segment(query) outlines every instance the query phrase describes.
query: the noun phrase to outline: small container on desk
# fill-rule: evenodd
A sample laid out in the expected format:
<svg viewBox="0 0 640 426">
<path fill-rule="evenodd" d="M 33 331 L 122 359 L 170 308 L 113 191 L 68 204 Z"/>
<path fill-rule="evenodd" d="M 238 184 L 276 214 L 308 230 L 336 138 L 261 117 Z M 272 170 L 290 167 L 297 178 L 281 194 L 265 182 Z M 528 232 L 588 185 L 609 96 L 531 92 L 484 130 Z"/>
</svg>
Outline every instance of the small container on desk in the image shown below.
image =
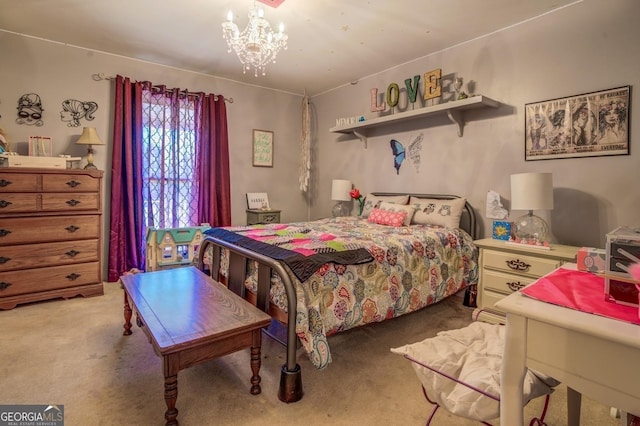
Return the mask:
<svg viewBox="0 0 640 426">
<path fill-rule="evenodd" d="M 246 209 L 247 217 L 247 225 L 262 224 L 276 223 L 280 223 L 280 210 L 274 210 L 252 209 Z"/>
<path fill-rule="evenodd" d="M 635 306 L 639 306 L 639 292 L 637 287 L 629 274 L 629 267 L 635 263 L 640 263 L 640 228 L 634 228 L 626 226 L 622 226 L 615 229 L 607 234 L 606 251 L 605 290 L 605 299 L 609 301 L 624 305 Z"/>
</svg>

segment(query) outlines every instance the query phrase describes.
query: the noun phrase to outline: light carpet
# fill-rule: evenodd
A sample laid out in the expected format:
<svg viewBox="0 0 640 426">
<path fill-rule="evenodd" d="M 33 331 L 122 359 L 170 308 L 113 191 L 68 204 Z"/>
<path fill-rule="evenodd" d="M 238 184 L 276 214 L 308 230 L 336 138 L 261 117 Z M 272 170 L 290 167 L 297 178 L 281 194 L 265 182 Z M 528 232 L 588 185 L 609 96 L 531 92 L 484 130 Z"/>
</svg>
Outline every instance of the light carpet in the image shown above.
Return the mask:
<svg viewBox="0 0 640 426">
<path fill-rule="evenodd" d="M 434 336 L 440 330 L 464 327 L 471 321 L 472 309 L 463 306 L 461 297 L 456 296 L 415 313 L 385 322 L 348 331 L 329 338 L 333 361 L 324 371 L 315 369 L 301 350 L 297 355 L 302 369 L 304 396 L 299 402 L 288 404 L 280 402 L 277 397 L 281 366 L 285 361 L 285 347 L 267 337 L 262 340 L 262 394 L 254 396 L 249 393 L 250 383 L 249 351 L 245 350 L 181 371 L 178 377 L 178 419 L 182 425 L 424 425 L 431 410 L 409 361 L 388 349 Z M 22 306 L 0 313 L 2 328 L 0 335 L 0 404 L 64 404 L 66 425 L 164 425 L 164 411 L 162 361 L 154 353 L 143 332 L 134 325 L 132 336 L 123 336 L 123 292 L 118 283 L 105 283 L 105 296 L 51 301 Z M 620 424 L 608 414 L 608 407 L 583 396 L 582 425 L 606 426 Z M 566 389 L 561 384 L 553 395 L 547 417 L 547 425 L 566 425 Z M 476 425 L 480 423 L 456 417 L 440 409 L 431 425 Z M 526 416 L 539 413 L 543 397 L 527 405 Z"/>
</svg>

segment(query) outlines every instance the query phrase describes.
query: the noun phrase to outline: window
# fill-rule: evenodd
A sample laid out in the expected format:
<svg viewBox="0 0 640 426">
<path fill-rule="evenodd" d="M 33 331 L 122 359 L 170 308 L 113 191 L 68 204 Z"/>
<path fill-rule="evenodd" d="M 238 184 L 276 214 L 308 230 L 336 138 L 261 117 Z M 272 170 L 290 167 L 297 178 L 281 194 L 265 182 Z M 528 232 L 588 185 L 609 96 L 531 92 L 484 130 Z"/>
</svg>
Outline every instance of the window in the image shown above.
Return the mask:
<svg viewBox="0 0 640 426">
<path fill-rule="evenodd" d="M 156 93 L 152 90 L 144 90 L 143 95 L 143 106 L 142 110 L 143 130 L 142 164 L 143 176 L 143 210 L 146 227 L 169 228 L 185 227 L 197 225 L 197 207 L 198 185 L 196 166 L 197 151 L 195 111 L 196 105 L 192 98 L 172 92 Z"/>
</svg>

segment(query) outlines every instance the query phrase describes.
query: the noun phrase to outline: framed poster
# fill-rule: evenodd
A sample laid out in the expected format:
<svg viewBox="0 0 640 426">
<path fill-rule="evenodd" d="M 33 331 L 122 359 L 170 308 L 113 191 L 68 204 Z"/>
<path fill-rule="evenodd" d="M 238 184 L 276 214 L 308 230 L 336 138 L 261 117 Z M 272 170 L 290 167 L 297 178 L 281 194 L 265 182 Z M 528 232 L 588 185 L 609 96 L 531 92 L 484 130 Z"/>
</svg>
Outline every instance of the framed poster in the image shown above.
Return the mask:
<svg viewBox="0 0 640 426">
<path fill-rule="evenodd" d="M 271 131 L 259 130 L 253 129 L 253 167 L 273 167 L 273 137 L 274 133 Z"/>
<path fill-rule="evenodd" d="M 52 157 L 52 137 L 34 136 L 29 136 L 29 150 L 28 152 L 29 156 Z"/>
<path fill-rule="evenodd" d="M 569 97 L 549 100 L 525 105 L 525 161 L 537 160 L 596 156 L 629 155 L 629 119 L 630 85 L 612 89 Z"/>
</svg>

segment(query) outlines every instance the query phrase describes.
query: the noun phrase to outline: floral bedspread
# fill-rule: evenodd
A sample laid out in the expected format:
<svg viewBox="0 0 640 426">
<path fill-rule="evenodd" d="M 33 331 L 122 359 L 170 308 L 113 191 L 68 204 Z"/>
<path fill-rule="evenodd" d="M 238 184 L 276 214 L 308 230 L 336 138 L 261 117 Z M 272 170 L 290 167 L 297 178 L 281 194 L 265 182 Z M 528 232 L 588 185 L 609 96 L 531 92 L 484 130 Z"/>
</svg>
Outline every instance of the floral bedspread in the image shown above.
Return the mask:
<svg viewBox="0 0 640 426">
<path fill-rule="evenodd" d="M 355 265 L 324 264 L 304 282 L 297 280 L 294 275 L 290 274 L 296 288 L 297 300 L 296 333 L 314 366 L 323 369 L 332 361 L 327 336 L 369 323 L 379 322 L 418 310 L 441 300 L 478 281 L 477 249 L 471 237 L 464 230 L 426 225 L 415 225 L 399 227 L 376 225 L 355 217 L 344 217 L 311 222 L 314 230 L 340 236 L 356 246 L 366 248 L 374 258 L 372 262 Z M 287 304 L 284 286 L 278 276 L 274 274 L 270 294 L 271 302 L 286 312 Z M 257 291 L 256 265 L 253 264 L 245 284 L 249 290 Z M 226 275 L 225 264 L 223 259 L 221 272 Z"/>
</svg>

